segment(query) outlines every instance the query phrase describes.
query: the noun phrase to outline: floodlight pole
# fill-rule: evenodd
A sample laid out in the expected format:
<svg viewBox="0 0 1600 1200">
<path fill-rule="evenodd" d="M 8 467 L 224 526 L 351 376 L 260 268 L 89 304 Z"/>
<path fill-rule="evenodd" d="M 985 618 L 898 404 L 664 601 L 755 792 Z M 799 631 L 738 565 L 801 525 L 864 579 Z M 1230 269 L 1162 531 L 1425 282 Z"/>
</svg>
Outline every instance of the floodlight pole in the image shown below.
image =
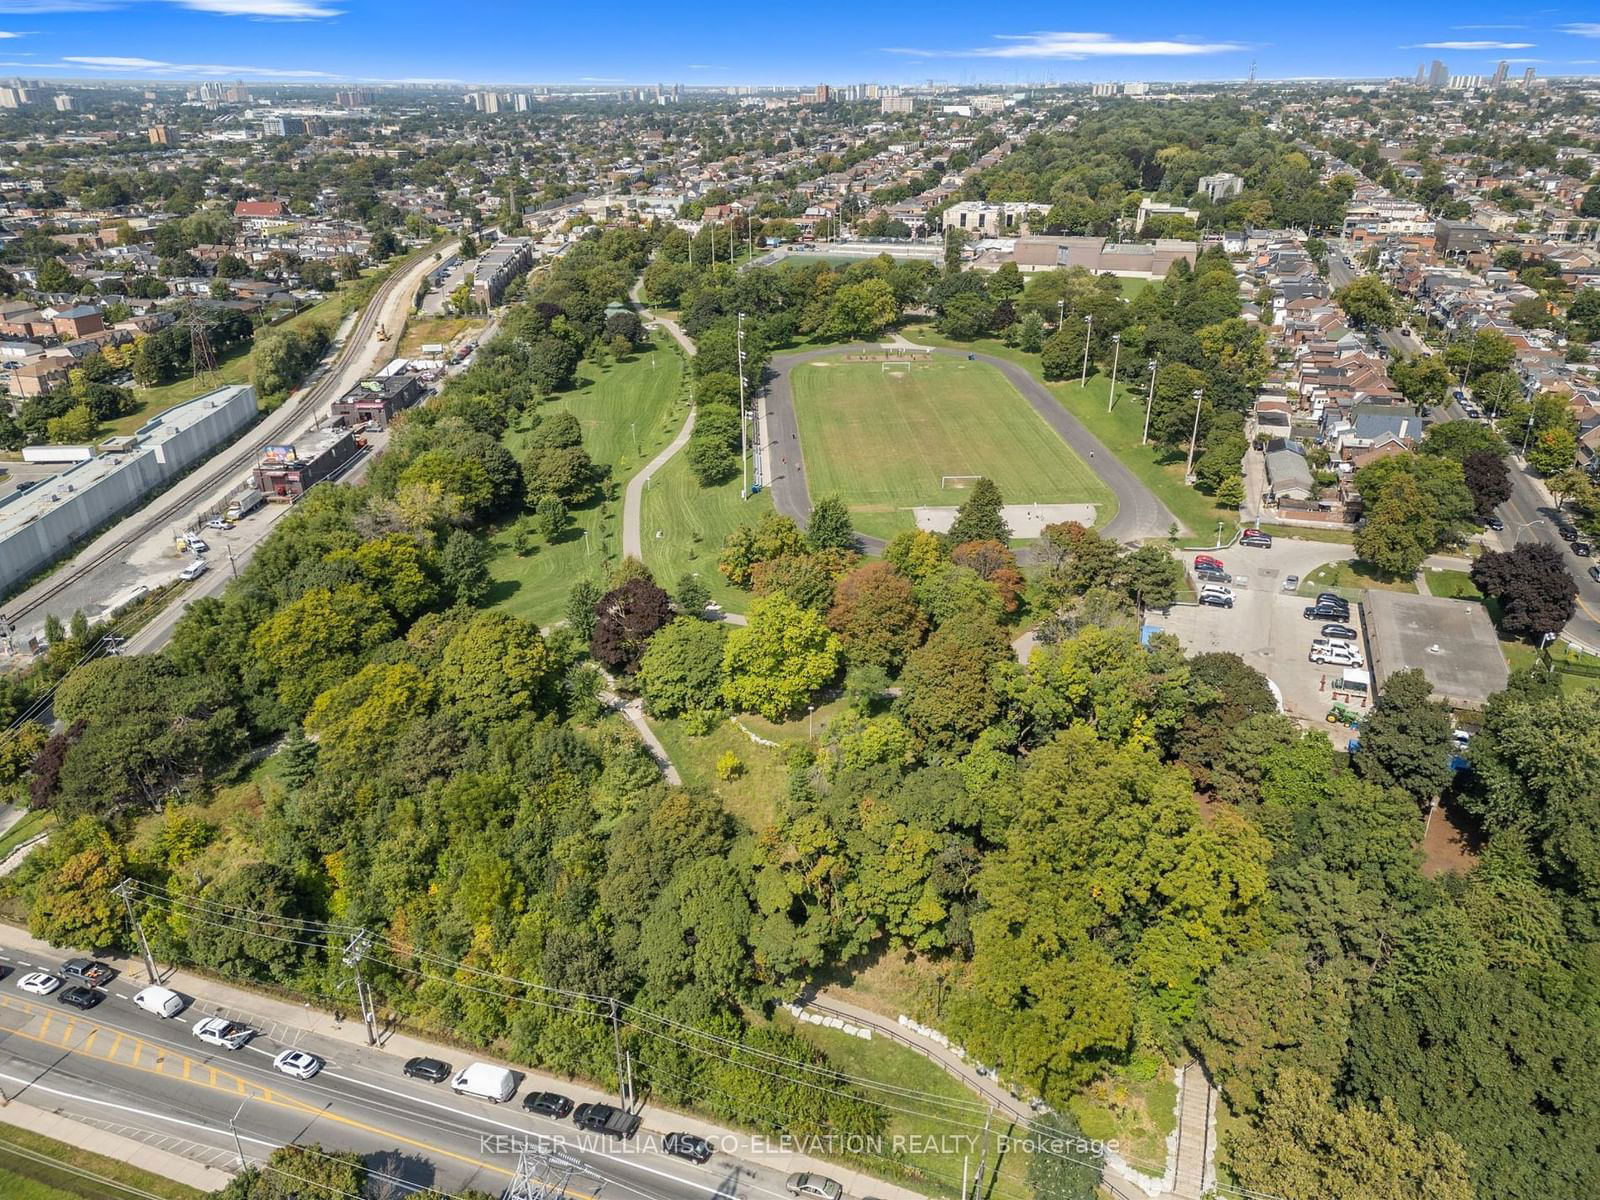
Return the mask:
<svg viewBox="0 0 1600 1200">
<path fill-rule="evenodd" d="M 736 342 L 738 373 L 740 393 L 740 416 L 739 420 L 741 452 L 741 499 L 747 499 L 749 495 L 748 464 L 746 426 L 746 390 L 744 338 L 743 322 L 744 315 L 741 311 L 737 316 Z"/>
<path fill-rule="evenodd" d="M 1196 388 L 1193 393 L 1196 404 L 1194 422 L 1189 446 L 1185 477 L 1186 483 L 1193 484 L 1193 463 L 1198 435 L 1198 428 L 1204 391 Z"/>
<path fill-rule="evenodd" d="M 1148 432 L 1153 404 L 1153 394 L 1159 366 L 1155 360 L 1151 360 L 1148 365 L 1150 378 L 1145 419 L 1141 442 L 1141 445 L 1148 445 Z"/>
<path fill-rule="evenodd" d="M 1086 334 L 1080 381 L 1080 388 L 1086 386 L 1087 369 L 1089 354 L 1090 343 L 1092 339 L 1092 326 L 1093 318 L 1092 314 L 1085 315 Z"/>
<path fill-rule="evenodd" d="M 1112 337 L 1114 349 L 1113 366 L 1108 397 L 1108 414 L 1112 411 L 1114 404 L 1114 399 L 1120 350 L 1120 333 L 1114 333 Z"/>
</svg>

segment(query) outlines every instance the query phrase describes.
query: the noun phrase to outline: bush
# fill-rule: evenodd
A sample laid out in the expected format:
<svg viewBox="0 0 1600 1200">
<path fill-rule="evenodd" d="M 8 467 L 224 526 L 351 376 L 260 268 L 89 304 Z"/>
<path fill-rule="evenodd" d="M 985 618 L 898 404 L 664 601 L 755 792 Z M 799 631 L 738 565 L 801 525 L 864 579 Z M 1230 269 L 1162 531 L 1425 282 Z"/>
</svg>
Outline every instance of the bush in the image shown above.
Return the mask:
<svg viewBox="0 0 1600 1200">
<path fill-rule="evenodd" d="M 724 751 L 716 760 L 715 768 L 718 778 L 723 781 L 730 781 L 742 775 L 744 771 L 744 764 L 737 754 L 732 751 Z"/>
</svg>

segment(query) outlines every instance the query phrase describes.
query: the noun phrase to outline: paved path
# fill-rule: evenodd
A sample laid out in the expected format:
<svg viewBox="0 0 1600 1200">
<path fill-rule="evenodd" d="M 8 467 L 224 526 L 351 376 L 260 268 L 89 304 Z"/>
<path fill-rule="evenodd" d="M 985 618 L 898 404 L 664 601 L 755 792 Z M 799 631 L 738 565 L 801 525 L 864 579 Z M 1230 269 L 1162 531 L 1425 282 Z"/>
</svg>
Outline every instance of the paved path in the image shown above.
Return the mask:
<svg viewBox="0 0 1600 1200">
<path fill-rule="evenodd" d="M 601 701 L 624 717 L 632 726 L 662 771 L 664 780 L 671 786 L 682 786 L 682 777 L 668 756 L 665 748 L 649 725 L 642 708 L 642 702 L 637 698 L 628 700 L 609 690 L 603 690 L 598 694 Z"/>
<path fill-rule="evenodd" d="M 1076 452 L 1117 498 L 1118 512 L 1100 531 L 1109 538 L 1125 542 L 1165 536 L 1176 519 L 1144 484 L 1066 409 L 1048 389 L 1020 365 L 992 355 L 917 345 L 901 339 L 896 345 L 912 346 L 949 357 L 969 357 L 996 367 L 1055 432 Z M 811 506 L 788 372 L 795 366 L 822 357 L 878 350 L 877 343 L 814 348 L 773 357 L 765 396 L 769 447 L 780 459 L 769 482 L 777 510 L 804 525 Z M 869 551 L 881 550 L 882 542 L 865 538 Z"/>
<path fill-rule="evenodd" d="M 1199 1062 L 1191 1062 L 1182 1072 L 1175 1177 L 1169 1196 L 1184 1200 L 1199 1200 L 1214 1183 L 1215 1123 L 1218 1095 Z"/>
<path fill-rule="evenodd" d="M 691 408 L 683 426 L 671 442 L 626 484 L 622 520 L 623 556 L 642 560 L 642 499 L 644 490 L 649 481 L 689 441 L 695 421 L 695 410 Z M 651 312 L 642 302 L 642 281 L 636 281 L 629 293 L 630 299 L 643 318 L 666 329 L 689 357 L 697 353 L 694 344 L 675 322 Z"/>
</svg>

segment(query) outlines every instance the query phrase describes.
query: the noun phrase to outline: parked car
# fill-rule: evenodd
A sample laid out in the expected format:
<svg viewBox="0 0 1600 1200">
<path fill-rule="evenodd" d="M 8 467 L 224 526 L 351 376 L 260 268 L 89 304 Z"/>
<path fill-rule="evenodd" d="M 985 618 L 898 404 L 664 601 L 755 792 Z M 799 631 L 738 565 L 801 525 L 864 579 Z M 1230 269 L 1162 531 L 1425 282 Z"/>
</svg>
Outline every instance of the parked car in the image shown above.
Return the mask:
<svg viewBox="0 0 1600 1200">
<path fill-rule="evenodd" d="M 1358 638 L 1358 631 L 1353 627 L 1342 624 L 1327 624 L 1322 627 L 1320 632 L 1324 636 L 1329 638 L 1352 641 Z"/>
<path fill-rule="evenodd" d="M 525 1096 L 522 1106 L 526 1111 L 555 1119 L 562 1119 L 569 1115 L 573 1108 L 573 1101 L 560 1094 L 552 1092 L 536 1092 Z"/>
<path fill-rule="evenodd" d="M 280 1052 L 273 1060 L 274 1068 L 286 1075 L 303 1080 L 311 1079 L 324 1067 L 324 1061 L 318 1056 L 302 1050 L 291 1049 Z"/>
<path fill-rule="evenodd" d="M 1272 536 L 1257 529 L 1245 529 L 1241 535 L 1240 544 L 1247 547 L 1260 548 L 1270 548 L 1272 544 Z"/>
<path fill-rule="evenodd" d="M 786 1182 L 786 1190 L 793 1196 L 806 1200 L 841 1200 L 843 1193 L 842 1187 L 837 1181 L 819 1174 L 807 1172 L 790 1174 Z"/>
<path fill-rule="evenodd" d="M 1281 586 L 1283 591 L 1292 593 L 1297 590 L 1300 580 L 1298 575 L 1293 574 L 1285 576 Z"/>
<path fill-rule="evenodd" d="M 184 539 L 189 550 L 198 555 L 205 553 L 209 550 L 209 544 L 202 538 L 194 534 L 187 534 Z"/>
<path fill-rule="evenodd" d="M 92 1009 L 105 998 L 105 993 L 95 988 L 80 985 L 76 985 L 63 989 L 57 997 L 58 1002 L 86 1011 Z"/>
<path fill-rule="evenodd" d="M 574 1123 L 580 1128 L 588 1131 L 609 1134 L 623 1138 L 631 1137 L 640 1127 L 640 1117 L 617 1107 L 601 1103 L 585 1103 L 577 1106 L 573 1114 Z"/>
<path fill-rule="evenodd" d="M 29 994 L 40 996 L 47 996 L 62 986 L 62 980 L 56 976 L 43 972 L 31 972 L 17 979 L 15 987 Z"/>
<path fill-rule="evenodd" d="M 1572 542 L 1577 540 L 1579 535 L 1575 527 L 1564 523 L 1560 523 L 1556 525 L 1556 531 L 1561 539 L 1565 541 Z"/>
<path fill-rule="evenodd" d="M 194 1036 L 206 1043 L 229 1050 L 236 1050 L 242 1047 L 254 1036 L 257 1031 L 246 1025 L 218 1017 L 213 1017 L 196 1022 L 192 1031 Z"/>
<path fill-rule="evenodd" d="M 698 1164 L 703 1164 L 711 1158 L 713 1153 L 711 1144 L 703 1138 L 688 1133 L 672 1132 L 664 1139 L 663 1148 L 667 1153 Z"/>
<path fill-rule="evenodd" d="M 117 974 L 115 969 L 106 964 L 82 957 L 68 960 L 62 965 L 62 973 L 66 978 L 80 981 L 92 987 L 104 986 L 113 980 Z"/>
<path fill-rule="evenodd" d="M 441 1082 L 450 1076 L 452 1069 L 449 1064 L 435 1058 L 425 1057 L 415 1057 L 408 1060 L 403 1067 L 403 1074 L 409 1077 L 435 1083 Z"/>
<path fill-rule="evenodd" d="M 1361 656 L 1354 650 L 1348 647 L 1330 645 L 1322 648 L 1313 648 L 1307 657 L 1313 664 L 1334 665 L 1345 667 L 1363 667 L 1364 662 Z"/>
<path fill-rule="evenodd" d="M 140 990 L 133 998 L 136 1006 L 161 1018 L 167 1019 L 175 1016 L 185 1008 L 186 1002 L 180 994 L 168 988 L 156 984 Z"/>
<path fill-rule="evenodd" d="M 1214 584 L 1208 584 L 1200 589 L 1201 595 L 1211 594 L 1224 596 L 1231 600 L 1234 598 L 1234 593 L 1230 588 Z"/>
<path fill-rule="evenodd" d="M 234 528 L 234 523 L 220 516 L 209 519 L 205 524 L 206 528 L 215 530 L 224 531 Z"/>
<path fill-rule="evenodd" d="M 203 559 L 197 558 L 181 570 L 178 575 L 179 579 L 186 582 L 193 581 L 199 578 L 209 570 L 209 564 Z"/>
<path fill-rule="evenodd" d="M 1592 548 L 1589 543 L 1582 541 L 1575 541 L 1571 543 L 1570 547 L 1573 554 L 1580 557 L 1590 557 L 1592 553 Z"/>
<path fill-rule="evenodd" d="M 1210 568 L 1199 568 L 1196 572 L 1197 577 L 1203 581 L 1218 583 L 1225 583 L 1230 581 L 1231 577 L 1225 572 Z"/>
<path fill-rule="evenodd" d="M 1231 594 L 1224 595 L 1217 593 L 1202 593 L 1197 600 L 1201 605 L 1231 609 L 1235 605 Z"/>
<path fill-rule="evenodd" d="M 1596 582 L 1600 582 L 1600 565 L 1591 565 L 1588 569 L 1588 574 L 1591 579 Z"/>
<path fill-rule="evenodd" d="M 1211 569 L 1221 572 L 1226 570 L 1224 562 L 1218 558 L 1208 555 L 1197 555 L 1195 559 L 1195 569 Z"/>
<path fill-rule="evenodd" d="M 1501 532 L 1504 528 L 1504 521 L 1495 514 L 1490 514 L 1484 518 L 1484 524 L 1488 529 Z"/>
<path fill-rule="evenodd" d="M 1304 618 L 1312 620 L 1331 621 L 1344 621 L 1348 619 L 1349 615 L 1348 609 L 1319 604 L 1307 607 L 1303 611 Z"/>
</svg>

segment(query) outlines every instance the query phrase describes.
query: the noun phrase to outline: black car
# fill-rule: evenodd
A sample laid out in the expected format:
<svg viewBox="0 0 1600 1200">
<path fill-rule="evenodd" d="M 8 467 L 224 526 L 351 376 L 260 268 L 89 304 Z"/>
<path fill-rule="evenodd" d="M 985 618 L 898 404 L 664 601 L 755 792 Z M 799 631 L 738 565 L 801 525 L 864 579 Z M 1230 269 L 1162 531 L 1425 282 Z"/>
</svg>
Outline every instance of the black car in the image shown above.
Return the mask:
<svg viewBox="0 0 1600 1200">
<path fill-rule="evenodd" d="M 1330 604 L 1342 606 L 1348 606 L 1348 602 L 1344 597 L 1334 593 L 1328 592 L 1318 593 L 1317 600 L 1318 604 Z"/>
<path fill-rule="evenodd" d="M 1581 541 L 1573 541 L 1570 546 L 1572 553 L 1577 556 L 1582 557 L 1589 557 L 1592 553 L 1592 548 L 1589 543 Z"/>
<path fill-rule="evenodd" d="M 1202 592 L 1198 598 L 1198 602 L 1202 605 L 1227 608 L 1231 609 L 1234 605 L 1233 596 L 1217 592 Z"/>
<path fill-rule="evenodd" d="M 663 1143 L 663 1149 L 669 1154 L 700 1164 L 707 1162 L 713 1153 L 712 1145 L 703 1138 L 688 1133 L 674 1132 L 668 1134 Z"/>
<path fill-rule="evenodd" d="M 415 1057 L 404 1063 L 403 1072 L 407 1077 L 424 1080 L 433 1083 L 442 1082 L 452 1074 L 451 1065 L 435 1058 L 423 1057 Z"/>
<path fill-rule="evenodd" d="M 105 998 L 105 994 L 97 989 L 80 985 L 64 988 L 58 995 L 58 1002 L 86 1011 L 95 1007 Z"/>
<path fill-rule="evenodd" d="M 1559 537 L 1564 541 L 1573 542 L 1578 539 L 1578 532 L 1575 527 L 1567 524 L 1559 524 L 1555 527 Z"/>
<path fill-rule="evenodd" d="M 1322 636 L 1332 639 L 1351 641 L 1355 640 L 1358 636 L 1357 630 L 1347 625 L 1341 624 L 1326 624 L 1320 630 Z"/>
<path fill-rule="evenodd" d="M 1349 615 L 1348 609 L 1319 604 L 1303 609 L 1303 615 L 1306 619 L 1328 621 L 1343 621 L 1348 619 Z"/>
<path fill-rule="evenodd" d="M 1231 582 L 1231 577 L 1225 572 L 1207 568 L 1200 568 L 1196 572 L 1197 577 L 1202 581 L 1220 583 L 1225 584 Z"/>
<path fill-rule="evenodd" d="M 526 1095 L 523 1102 L 522 1107 L 529 1112 L 557 1119 L 565 1118 L 573 1110 L 573 1103 L 569 1098 L 553 1092 L 539 1092 Z"/>
<path fill-rule="evenodd" d="M 1484 518 L 1484 523 L 1487 528 L 1496 531 L 1503 531 L 1504 527 L 1503 521 L 1496 515 L 1490 514 Z"/>
<path fill-rule="evenodd" d="M 613 1135 L 624 1139 L 632 1136 L 637 1132 L 641 1122 L 638 1116 L 611 1105 L 600 1103 L 585 1103 L 577 1106 L 573 1114 L 574 1124 L 584 1130 Z"/>
<path fill-rule="evenodd" d="M 92 987 L 102 987 L 112 981 L 116 976 L 116 970 L 106 964 L 84 958 L 75 958 L 66 961 L 62 967 L 62 973 L 66 978 L 79 980 Z"/>
<path fill-rule="evenodd" d="M 1600 565 L 1591 565 L 1588 569 L 1588 574 L 1591 579 L 1596 582 L 1600 582 Z"/>
</svg>

